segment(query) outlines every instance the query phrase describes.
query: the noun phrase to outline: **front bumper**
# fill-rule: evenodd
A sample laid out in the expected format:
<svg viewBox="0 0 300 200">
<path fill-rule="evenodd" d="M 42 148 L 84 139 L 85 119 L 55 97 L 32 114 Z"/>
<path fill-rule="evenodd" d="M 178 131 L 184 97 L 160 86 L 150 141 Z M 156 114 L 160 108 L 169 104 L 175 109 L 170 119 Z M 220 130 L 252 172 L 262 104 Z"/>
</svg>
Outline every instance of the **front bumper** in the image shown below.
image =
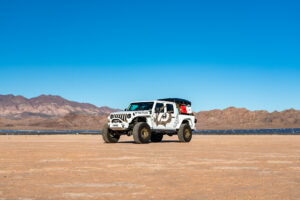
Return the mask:
<svg viewBox="0 0 300 200">
<path fill-rule="evenodd" d="M 111 122 L 108 124 L 110 129 L 113 130 L 127 130 L 129 128 L 129 124 L 125 122 L 121 121 L 123 122 L 113 123 Z"/>
</svg>

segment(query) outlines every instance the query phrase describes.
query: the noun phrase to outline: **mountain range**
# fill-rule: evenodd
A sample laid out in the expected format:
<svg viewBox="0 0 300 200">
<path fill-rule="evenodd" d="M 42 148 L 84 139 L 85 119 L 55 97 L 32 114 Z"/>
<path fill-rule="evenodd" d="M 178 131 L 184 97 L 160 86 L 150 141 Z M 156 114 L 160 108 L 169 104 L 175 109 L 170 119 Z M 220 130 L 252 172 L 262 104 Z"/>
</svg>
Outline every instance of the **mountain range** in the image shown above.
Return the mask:
<svg viewBox="0 0 300 200">
<path fill-rule="evenodd" d="M 33 98 L 28 99 L 22 96 L 6 95 L 0 95 L 0 117 L 4 117 L 10 119 L 22 119 L 30 117 L 53 118 L 65 116 L 66 114 L 73 113 L 80 114 L 84 114 L 92 116 L 100 116 L 107 115 L 111 112 L 116 111 L 116 109 L 112 109 L 108 107 L 97 107 L 91 104 L 87 103 L 79 103 L 74 101 L 70 101 L 63 98 L 59 96 L 47 95 L 43 95 Z"/>
<path fill-rule="evenodd" d="M 36 130 L 64 129 L 83 130 L 101 130 L 104 125 L 107 121 L 108 114 L 119 110 L 103 106 L 105 107 L 100 107 L 87 103 L 81 103 L 67 100 L 59 96 L 47 95 L 43 95 L 33 98 L 26 98 L 22 96 L 6 95 L 0 95 L 0 129 L 5 130 L 9 129 Z M 286 110 L 279 112 L 276 111 L 270 112 L 264 110 L 252 111 L 242 108 L 229 107 L 223 110 L 218 109 L 207 111 L 202 111 L 194 113 L 198 121 L 197 125 L 197 129 L 213 130 L 224 129 L 248 129 L 271 128 L 300 128 L 300 111 L 293 109 Z"/>
</svg>

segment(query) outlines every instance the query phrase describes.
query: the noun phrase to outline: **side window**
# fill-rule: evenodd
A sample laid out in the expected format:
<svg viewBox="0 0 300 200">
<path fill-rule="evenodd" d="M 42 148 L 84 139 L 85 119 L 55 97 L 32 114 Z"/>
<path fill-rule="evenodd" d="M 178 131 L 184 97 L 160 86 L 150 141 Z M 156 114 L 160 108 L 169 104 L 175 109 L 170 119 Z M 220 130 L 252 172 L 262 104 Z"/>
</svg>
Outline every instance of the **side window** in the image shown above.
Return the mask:
<svg viewBox="0 0 300 200">
<path fill-rule="evenodd" d="M 167 104 L 167 112 L 174 113 L 174 106 L 171 104 Z"/>
<path fill-rule="evenodd" d="M 155 113 L 160 113 L 158 112 L 163 113 L 164 112 L 164 108 L 163 110 L 164 106 L 162 103 L 157 103 L 155 109 Z"/>
</svg>

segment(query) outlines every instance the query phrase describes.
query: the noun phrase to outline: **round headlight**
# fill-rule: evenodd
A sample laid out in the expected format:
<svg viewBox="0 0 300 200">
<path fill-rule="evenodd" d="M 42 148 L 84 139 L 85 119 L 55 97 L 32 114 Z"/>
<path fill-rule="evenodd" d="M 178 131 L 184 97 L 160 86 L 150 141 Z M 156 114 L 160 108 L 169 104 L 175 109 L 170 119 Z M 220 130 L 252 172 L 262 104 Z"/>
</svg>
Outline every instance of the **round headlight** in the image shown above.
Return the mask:
<svg viewBox="0 0 300 200">
<path fill-rule="evenodd" d="M 110 119 L 113 119 L 114 117 L 114 115 L 110 115 Z"/>
<path fill-rule="evenodd" d="M 129 114 L 128 113 L 127 118 L 131 118 L 131 114 Z"/>
</svg>

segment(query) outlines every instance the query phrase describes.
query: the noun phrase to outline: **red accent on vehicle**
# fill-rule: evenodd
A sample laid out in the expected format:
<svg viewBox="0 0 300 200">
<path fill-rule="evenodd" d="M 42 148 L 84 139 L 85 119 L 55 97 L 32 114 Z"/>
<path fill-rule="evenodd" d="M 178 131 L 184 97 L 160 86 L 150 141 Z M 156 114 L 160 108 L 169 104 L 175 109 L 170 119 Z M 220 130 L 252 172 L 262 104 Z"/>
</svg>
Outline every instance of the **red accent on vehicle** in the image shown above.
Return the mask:
<svg viewBox="0 0 300 200">
<path fill-rule="evenodd" d="M 186 106 L 180 106 L 181 112 L 181 113 L 186 114 L 187 114 L 187 111 Z"/>
</svg>

